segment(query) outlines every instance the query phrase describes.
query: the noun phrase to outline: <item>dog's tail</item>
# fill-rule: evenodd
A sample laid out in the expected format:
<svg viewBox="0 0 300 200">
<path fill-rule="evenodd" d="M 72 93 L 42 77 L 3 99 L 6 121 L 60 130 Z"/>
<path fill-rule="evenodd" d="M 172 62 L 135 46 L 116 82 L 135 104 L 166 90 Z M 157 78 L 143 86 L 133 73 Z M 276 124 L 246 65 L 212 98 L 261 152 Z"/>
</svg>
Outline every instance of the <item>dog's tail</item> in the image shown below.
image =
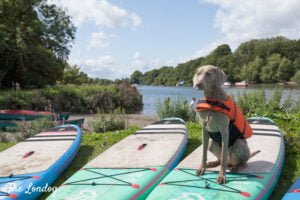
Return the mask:
<svg viewBox="0 0 300 200">
<path fill-rule="evenodd" d="M 248 158 L 251 158 L 255 156 L 257 154 L 261 152 L 262 151 L 258 150 L 256 151 L 255 151 L 251 153 L 250 152 L 250 157 Z"/>
</svg>

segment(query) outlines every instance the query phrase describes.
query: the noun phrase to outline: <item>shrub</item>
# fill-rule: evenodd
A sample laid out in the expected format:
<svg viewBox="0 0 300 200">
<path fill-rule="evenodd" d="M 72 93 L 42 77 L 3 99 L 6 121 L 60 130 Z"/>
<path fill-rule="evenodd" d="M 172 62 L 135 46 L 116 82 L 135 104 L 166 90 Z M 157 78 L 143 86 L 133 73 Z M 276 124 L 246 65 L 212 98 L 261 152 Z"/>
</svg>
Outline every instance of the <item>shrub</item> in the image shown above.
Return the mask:
<svg viewBox="0 0 300 200">
<path fill-rule="evenodd" d="M 125 113 L 133 113 L 142 110 L 143 105 L 142 101 L 142 97 L 136 88 L 131 86 L 129 83 L 125 82 L 122 82 L 118 87 L 118 92 L 119 106 L 127 112 Z"/>
<path fill-rule="evenodd" d="M 0 141 L 4 142 L 19 141 L 23 140 L 34 135 L 43 131 L 45 131 L 57 125 L 59 125 L 54 121 L 52 121 L 48 119 L 43 118 L 39 119 L 30 121 L 16 121 L 17 126 L 5 128 L 7 132 L 0 132 L 0 136 L 1 135 Z"/>
<path fill-rule="evenodd" d="M 187 101 L 183 98 L 177 97 L 171 100 L 168 96 L 163 102 L 160 98 L 156 102 L 156 111 L 158 115 L 161 119 L 171 117 L 177 117 L 181 118 L 186 121 L 195 121 L 196 113 L 192 110 L 190 108 Z"/>
<path fill-rule="evenodd" d="M 112 114 L 97 114 L 94 118 L 89 120 L 87 124 L 87 129 L 91 132 L 101 133 L 109 131 L 121 130 L 127 128 L 126 126 L 127 124 L 125 115 L 121 114 L 117 114 L 116 113 Z"/>
<path fill-rule="evenodd" d="M 283 102 L 281 102 L 282 98 L 282 90 L 280 89 L 276 89 L 269 99 L 266 98 L 265 91 L 261 90 L 262 91 L 257 91 L 250 93 L 245 93 L 241 95 L 238 96 L 238 100 L 237 103 L 238 105 L 242 110 L 245 115 L 249 117 L 252 116 L 259 116 L 276 117 L 276 115 L 288 116 L 290 114 L 297 113 L 300 109 L 300 101 L 294 100 L 291 99 L 291 96 L 287 97 L 287 99 Z"/>
<path fill-rule="evenodd" d="M 58 86 L 36 90 L 22 90 L 0 91 L 0 109 L 19 109 L 42 110 L 49 107 L 50 103 L 53 110 L 59 113 L 63 112 L 80 113 L 96 113 L 98 109 L 105 113 L 110 113 L 119 107 L 123 109 L 127 113 L 131 113 L 141 111 L 143 105 L 142 102 L 142 97 L 136 88 L 132 87 L 127 83 L 123 83 L 118 86 L 114 85 L 101 86 L 97 85 L 88 85 L 76 86 L 70 85 Z"/>
<path fill-rule="evenodd" d="M 300 100 L 293 100 L 289 96 L 285 101 L 281 103 L 282 90 L 276 89 L 268 101 L 265 97 L 265 91 L 259 91 L 239 96 L 238 101 L 239 106 L 248 117 L 257 116 L 263 116 L 268 117 L 274 120 L 279 126 L 284 133 L 288 153 L 299 153 L 300 151 Z"/>
</svg>

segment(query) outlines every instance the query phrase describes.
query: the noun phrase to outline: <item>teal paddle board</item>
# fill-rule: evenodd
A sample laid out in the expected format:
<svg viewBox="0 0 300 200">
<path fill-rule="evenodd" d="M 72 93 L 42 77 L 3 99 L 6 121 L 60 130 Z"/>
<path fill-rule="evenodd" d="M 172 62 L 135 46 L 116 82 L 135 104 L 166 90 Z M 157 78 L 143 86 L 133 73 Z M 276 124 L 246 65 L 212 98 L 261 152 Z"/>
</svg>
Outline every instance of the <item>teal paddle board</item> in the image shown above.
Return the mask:
<svg viewBox="0 0 300 200">
<path fill-rule="evenodd" d="M 77 200 L 94 200 L 143 199 L 147 196 L 163 177 L 171 171 L 178 163 L 182 156 L 186 146 L 187 140 L 187 132 L 185 124 L 181 119 L 175 118 L 170 118 L 159 121 L 147 126 L 117 143 L 91 161 L 79 171 L 69 178 L 60 188 L 50 195 L 48 199 L 52 200 L 56 199 Z"/>
<path fill-rule="evenodd" d="M 208 169 L 203 176 L 196 176 L 196 170 L 200 164 L 202 153 L 202 145 L 188 156 L 171 172 L 167 175 L 148 197 L 147 200 L 161 200 L 165 199 L 180 200 L 239 200 L 264 199 L 268 199 L 277 182 L 280 175 L 284 159 L 284 141 L 280 131 L 273 121 L 267 118 L 252 118 L 248 120 L 253 130 L 253 136 L 247 140 L 251 152 L 258 150 L 262 151 L 248 160 L 248 166 L 237 173 L 226 172 L 226 184 L 221 185 L 216 183 L 219 168 Z M 208 161 L 217 159 L 212 154 L 208 152 Z"/>
</svg>

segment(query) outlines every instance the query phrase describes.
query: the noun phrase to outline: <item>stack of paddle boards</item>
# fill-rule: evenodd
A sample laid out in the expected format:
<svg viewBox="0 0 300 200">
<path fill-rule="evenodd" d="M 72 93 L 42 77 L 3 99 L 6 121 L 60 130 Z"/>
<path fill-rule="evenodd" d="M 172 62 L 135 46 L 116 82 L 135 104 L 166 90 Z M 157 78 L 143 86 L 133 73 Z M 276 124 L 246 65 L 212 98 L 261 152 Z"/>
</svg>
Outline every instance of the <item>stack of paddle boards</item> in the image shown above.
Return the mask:
<svg viewBox="0 0 300 200">
<path fill-rule="evenodd" d="M 186 146 L 187 140 L 187 132 L 185 124 L 181 119 L 175 118 L 168 118 L 149 125 L 122 140 L 98 156 L 71 177 L 57 190 L 48 197 L 48 199 L 97 200 L 111 200 L 144 199 L 159 182 L 162 178 L 172 170 L 179 161 L 182 156 Z"/>
<path fill-rule="evenodd" d="M 198 148 L 187 157 L 171 172 L 163 180 L 152 192 L 148 197 L 147 200 L 157 200 L 170 199 L 174 200 L 179 199 L 218 200 L 239 200 L 262 199 L 268 199 L 277 182 L 280 175 L 284 159 L 284 141 L 279 129 L 274 123 L 273 121 L 267 118 L 252 118 L 248 121 L 253 129 L 253 136 L 247 140 L 251 152 L 258 150 L 262 151 L 250 159 L 246 168 L 237 173 L 226 172 L 226 184 L 221 185 L 216 183 L 218 175 L 219 168 L 208 170 L 201 176 L 195 176 L 196 170 L 199 167 L 202 155 L 202 146 Z M 208 161 L 217 160 L 212 154 L 208 152 Z"/>
<path fill-rule="evenodd" d="M 0 200 L 10 200 L 14 199 L 23 200 L 31 200 L 35 199 L 43 192 L 49 192 L 50 186 L 67 167 L 75 156 L 79 148 L 81 141 L 81 131 L 76 125 L 61 125 L 45 132 L 42 132 L 31 137 L 23 141 L 0 153 Z"/>
</svg>

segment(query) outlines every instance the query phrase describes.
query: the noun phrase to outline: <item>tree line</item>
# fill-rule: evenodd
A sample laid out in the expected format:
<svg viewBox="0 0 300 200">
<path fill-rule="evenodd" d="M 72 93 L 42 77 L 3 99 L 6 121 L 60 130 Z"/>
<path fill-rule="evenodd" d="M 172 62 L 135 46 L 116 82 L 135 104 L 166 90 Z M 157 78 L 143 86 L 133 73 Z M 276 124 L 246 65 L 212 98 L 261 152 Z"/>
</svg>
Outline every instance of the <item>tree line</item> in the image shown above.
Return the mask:
<svg viewBox="0 0 300 200">
<path fill-rule="evenodd" d="M 192 60 L 185 63 L 179 63 L 176 67 L 170 66 L 164 66 L 159 69 L 154 69 L 143 73 L 139 71 L 134 71 L 129 78 L 132 83 L 148 85 L 160 85 L 173 86 L 180 82 L 184 82 L 185 85 L 192 85 L 192 79 L 196 69 L 200 66 L 210 64 L 222 68 L 228 77 L 228 81 L 233 82 L 244 80 L 246 80 L 251 83 L 269 83 L 293 81 L 300 82 L 300 40 L 291 40 L 281 36 L 277 37 L 264 39 L 254 39 L 243 43 L 233 52 L 228 44 L 222 44 L 212 51 L 209 55 Z"/>
</svg>

